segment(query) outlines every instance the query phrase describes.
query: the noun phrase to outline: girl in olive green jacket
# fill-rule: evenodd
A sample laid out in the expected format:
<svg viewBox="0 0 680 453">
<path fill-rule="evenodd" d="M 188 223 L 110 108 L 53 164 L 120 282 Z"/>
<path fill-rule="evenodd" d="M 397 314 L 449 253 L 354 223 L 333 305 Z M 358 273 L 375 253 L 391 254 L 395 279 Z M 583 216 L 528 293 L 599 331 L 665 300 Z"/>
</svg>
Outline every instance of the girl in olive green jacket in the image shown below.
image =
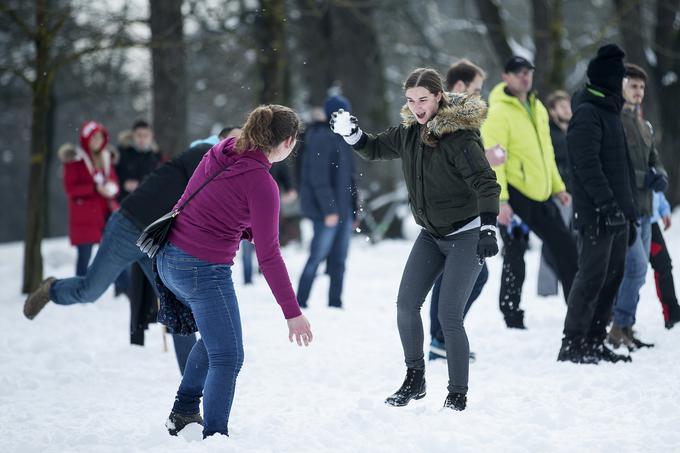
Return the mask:
<svg viewBox="0 0 680 453">
<path fill-rule="evenodd" d="M 420 68 L 411 73 L 404 84 L 407 103 L 402 110 L 403 123 L 375 136 L 361 132 L 356 119 L 341 111 L 332 114 L 331 127 L 366 160 L 402 159 L 402 169 L 408 190 L 410 206 L 416 222 L 423 228 L 412 249 L 401 280 L 397 302 L 397 320 L 407 368 L 406 378 L 400 389 L 385 400 L 388 405 L 401 406 L 425 396 L 423 330 L 420 309 L 436 278 L 443 273 L 438 315 L 445 337 L 449 376 L 448 395 L 443 406 L 456 410 L 465 410 L 468 385 L 469 346 L 463 323 L 463 310 L 484 259 L 497 254 L 496 217 L 498 213 L 500 188 L 485 156 L 478 129 L 486 116 L 486 105 L 479 97 L 445 93 L 440 75 L 435 70 Z"/>
</svg>

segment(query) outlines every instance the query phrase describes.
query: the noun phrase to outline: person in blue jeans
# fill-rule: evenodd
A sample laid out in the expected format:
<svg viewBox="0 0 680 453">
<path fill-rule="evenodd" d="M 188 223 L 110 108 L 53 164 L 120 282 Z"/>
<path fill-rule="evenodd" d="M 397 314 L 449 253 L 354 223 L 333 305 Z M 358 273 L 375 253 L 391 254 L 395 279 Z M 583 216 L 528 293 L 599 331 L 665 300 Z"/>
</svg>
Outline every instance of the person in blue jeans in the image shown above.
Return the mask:
<svg viewBox="0 0 680 453">
<path fill-rule="evenodd" d="M 23 311 L 27 319 L 34 319 L 50 300 L 59 305 L 68 305 L 96 302 L 121 272 L 135 262 L 140 266 L 149 281 L 154 282 L 150 259 L 136 246 L 136 242 L 145 227 L 170 210 L 182 193 L 190 177 L 207 151 L 212 147 L 213 140 L 206 142 L 201 142 L 149 174 L 139 187 L 121 203 L 121 209 L 110 216 L 105 226 L 103 236 L 94 259 L 84 276 L 61 279 L 49 277 L 27 298 Z M 173 335 L 175 350 L 180 371 L 183 372 L 188 355 L 195 342 L 195 336 Z M 232 128 L 223 130 L 223 136 L 228 136 L 239 129 Z"/>
<path fill-rule="evenodd" d="M 330 278 L 328 301 L 330 307 L 341 308 L 345 265 L 356 213 L 357 193 L 354 175 L 354 163 L 352 149 L 328 128 L 328 119 L 333 112 L 340 109 L 350 111 L 350 104 L 346 98 L 336 95 L 328 98 L 324 103 L 325 118 L 310 125 L 305 134 L 300 179 L 300 198 L 302 215 L 313 221 L 314 233 L 310 248 L 310 254 L 300 278 L 297 295 L 300 306 L 307 307 L 308 298 L 320 264 L 326 260 L 326 272 Z"/>
<path fill-rule="evenodd" d="M 614 308 L 612 327 L 606 341 L 616 348 L 623 344 L 631 351 L 641 347 L 652 346 L 634 337 L 633 328 L 639 297 L 639 290 L 644 284 L 649 261 L 651 242 L 651 219 L 653 215 L 653 192 L 663 192 L 668 186 L 668 178 L 656 148 L 652 125 L 641 116 L 641 104 L 644 98 L 647 75 L 642 68 L 634 64 L 626 63 L 622 92 L 625 103 L 620 117 L 625 131 L 628 154 L 634 173 L 637 206 L 639 214 L 637 232 L 632 228 L 633 232 L 636 236 L 626 254 L 623 280 L 620 285 Z"/>
<path fill-rule="evenodd" d="M 290 341 L 308 345 L 312 340 L 312 332 L 308 321 L 301 312 L 280 252 L 279 237 L 279 218 L 280 202 L 278 186 L 269 172 L 272 163 L 285 159 L 295 147 L 299 123 L 297 113 L 279 104 L 256 107 L 249 115 L 240 138 L 224 140 L 210 150 L 195 171 L 175 208 L 183 207 L 175 219 L 168 236 L 168 241 L 156 257 L 157 270 L 162 283 L 159 319 L 172 319 L 189 311 L 201 336 L 193 347 L 166 426 L 171 435 L 178 435 L 189 423 L 203 424 L 203 436 L 229 435 L 228 424 L 235 391 L 236 380 L 244 360 L 241 321 L 230 270 L 241 239 L 252 240 L 264 276 L 287 321 Z M 165 303 L 167 290 L 171 291 L 178 303 Z M 203 397 L 203 418 L 198 408 Z"/>
</svg>

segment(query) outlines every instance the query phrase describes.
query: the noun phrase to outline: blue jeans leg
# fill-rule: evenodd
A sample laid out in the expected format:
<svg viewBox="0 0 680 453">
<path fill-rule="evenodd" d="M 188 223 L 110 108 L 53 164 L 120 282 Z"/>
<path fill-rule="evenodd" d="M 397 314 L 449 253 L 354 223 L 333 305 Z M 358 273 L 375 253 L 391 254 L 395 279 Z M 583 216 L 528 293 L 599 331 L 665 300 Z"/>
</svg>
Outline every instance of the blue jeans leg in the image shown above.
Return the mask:
<svg viewBox="0 0 680 453">
<path fill-rule="evenodd" d="M 635 316 L 637 307 L 639 300 L 639 291 L 644 283 L 649 263 L 649 254 L 651 242 L 651 225 L 650 218 L 642 218 L 640 227 L 638 228 L 636 240 L 626 253 L 624 275 L 623 279 L 619 288 L 613 317 L 614 323 L 624 327 L 632 326 L 635 322 Z"/>
<path fill-rule="evenodd" d="M 314 234 L 310 248 L 310 255 L 303 270 L 300 280 L 297 293 L 298 302 L 301 306 L 306 307 L 313 282 L 316 276 L 317 269 L 321 262 L 327 258 L 333 245 L 333 243 L 338 226 L 332 227 L 327 227 L 323 220 L 313 220 L 314 230 Z"/>
<path fill-rule="evenodd" d="M 192 348 L 176 398 L 173 410 L 179 413 L 187 414 L 199 412 L 197 403 L 202 393 L 203 397 L 204 438 L 217 433 L 228 435 L 228 420 L 234 396 L 236 379 L 243 363 L 243 349 L 240 316 L 236 297 L 231 276 L 231 269 L 228 265 L 208 263 L 198 259 L 169 244 L 158 255 L 157 264 L 161 278 L 166 286 L 175 293 L 179 300 L 191 308 L 202 338 Z"/>
<path fill-rule="evenodd" d="M 76 276 L 84 276 L 87 271 L 91 256 L 93 247 L 94 244 L 81 244 L 76 246 L 77 250 L 76 272 Z"/>
<path fill-rule="evenodd" d="M 110 216 L 96 254 L 92 262 L 84 276 L 56 280 L 50 288 L 50 299 L 56 303 L 62 305 L 93 302 L 99 298 L 122 271 L 135 261 L 139 262 L 148 277 L 149 275 L 151 261 L 139 249 L 135 243 L 141 232 L 135 225 L 118 211 Z"/>
<path fill-rule="evenodd" d="M 347 219 L 341 220 L 337 227 L 336 232 L 327 261 L 327 272 L 330 278 L 329 295 L 329 306 L 338 307 L 342 307 L 342 293 L 345 270 L 345 264 L 348 252 L 352 231 L 352 219 L 349 215 Z"/>
</svg>

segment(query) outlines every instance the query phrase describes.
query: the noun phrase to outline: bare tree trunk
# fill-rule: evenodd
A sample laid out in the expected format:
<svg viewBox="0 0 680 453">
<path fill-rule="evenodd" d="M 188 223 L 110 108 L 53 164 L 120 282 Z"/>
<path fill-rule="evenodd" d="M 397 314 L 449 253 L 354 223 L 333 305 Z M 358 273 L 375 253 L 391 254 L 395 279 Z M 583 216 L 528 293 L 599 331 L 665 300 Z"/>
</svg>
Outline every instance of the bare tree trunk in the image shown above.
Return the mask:
<svg viewBox="0 0 680 453">
<path fill-rule="evenodd" d="M 258 101 L 262 104 L 276 103 L 281 104 L 287 104 L 289 99 L 288 79 L 287 75 L 288 71 L 286 53 L 285 8 L 285 0 L 260 0 L 260 9 L 256 17 L 256 33 L 258 46 L 257 63 L 261 86 L 259 92 Z"/>
<path fill-rule="evenodd" d="M 49 104 L 53 83 L 54 75 L 52 70 L 49 66 L 50 50 L 52 43 L 52 37 L 48 28 L 48 0 L 36 0 L 35 5 L 35 18 L 36 28 L 34 38 L 36 52 L 35 63 L 36 77 L 32 84 L 32 113 L 30 163 L 27 214 L 27 226 L 25 242 L 22 292 L 29 293 L 36 289 L 43 277 L 43 263 L 41 251 L 41 242 L 45 234 L 45 221 L 47 188 L 47 176 L 46 167 L 48 150 L 47 145 L 48 118 Z"/>
<path fill-rule="evenodd" d="M 185 48 L 183 32 L 182 0 L 150 0 L 150 21 L 152 40 L 153 88 L 153 122 L 156 140 L 165 156 L 173 156 L 182 151 L 187 145 L 187 84 Z"/>
<path fill-rule="evenodd" d="M 548 93 L 549 87 L 549 76 L 552 71 L 551 69 L 550 52 L 551 46 L 549 29 L 551 18 L 549 0 L 532 0 L 532 10 L 533 32 L 535 48 L 534 65 L 537 68 L 534 75 L 534 79 L 533 87 L 538 93 L 543 100 Z"/>
<path fill-rule="evenodd" d="M 502 66 L 513 54 L 508 42 L 504 24 L 500 16 L 499 5 L 493 0 L 478 0 L 477 3 L 481 19 L 484 23 L 487 29 L 487 33 L 495 52 L 497 59 Z"/>
<path fill-rule="evenodd" d="M 332 38 L 334 32 L 330 5 L 326 2 L 318 2 L 314 0 L 296 0 L 300 11 L 298 47 L 302 54 L 303 63 L 300 68 L 304 82 L 304 86 L 307 91 L 307 104 L 314 106 L 321 106 L 326 96 L 328 89 L 337 79 L 337 75 L 333 69 L 333 61 L 332 57 L 335 53 Z"/>
<path fill-rule="evenodd" d="M 566 53 L 562 45 L 562 41 L 564 37 L 564 27 L 563 4 L 564 0 L 553 0 L 552 3 L 549 31 L 550 50 L 551 58 L 550 56 L 551 65 L 550 72 L 548 76 L 547 91 L 544 95 L 548 95 L 550 91 L 557 89 L 565 89 Z"/>
</svg>

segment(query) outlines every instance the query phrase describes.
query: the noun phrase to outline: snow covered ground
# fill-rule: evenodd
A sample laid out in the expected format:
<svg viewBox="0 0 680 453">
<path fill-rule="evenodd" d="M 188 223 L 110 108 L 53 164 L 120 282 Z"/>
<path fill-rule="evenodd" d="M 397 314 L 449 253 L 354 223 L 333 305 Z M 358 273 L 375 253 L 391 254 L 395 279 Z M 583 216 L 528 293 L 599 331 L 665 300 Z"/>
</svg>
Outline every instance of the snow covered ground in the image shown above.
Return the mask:
<svg viewBox="0 0 680 453">
<path fill-rule="evenodd" d="M 471 365 L 468 409 L 461 413 L 440 410 L 446 394 L 446 364 L 427 363 L 428 396 L 403 408 L 386 407 L 382 400 L 400 386 L 405 371 L 396 326 L 395 301 L 398 283 L 412 241 L 386 241 L 372 247 L 356 237 L 349 256 L 343 311 L 325 308 L 328 279 L 321 275 L 314 288 L 307 313 L 316 336 L 312 346 L 303 350 L 288 343 L 285 321 L 261 275 L 252 287 L 243 287 L 239 262 L 234 269 L 244 328 L 245 364 L 238 381 L 230 425 L 231 437 L 191 443 L 168 435 L 164 427 L 179 379 L 173 352 L 164 353 L 160 326 L 150 326 L 145 347 L 128 345 L 129 304 L 110 290 L 95 305 L 64 307 L 50 305 L 32 322 L 20 314 L 24 298 L 20 293 L 22 251 L 19 242 L 0 246 L 0 452 L 197 452 L 212 451 L 285 452 L 418 452 L 679 451 L 680 443 L 680 327 L 665 331 L 651 273 L 642 294 L 637 325 L 642 338 L 656 343 L 655 349 L 635 352 L 633 364 L 581 366 L 556 362 L 565 310 L 561 297 L 543 298 L 535 296 L 539 248 L 535 246 L 528 255 L 524 303 L 528 331 L 506 330 L 497 306 L 501 258 L 490 259 L 491 278 L 466 321 L 471 347 L 477 354 L 477 362 Z M 64 238 L 44 242 L 46 275 L 69 276 L 74 269 L 75 251 Z M 667 238 L 675 263 L 676 282 L 680 282 L 680 216 L 676 213 L 674 226 Z M 299 246 L 283 250 L 295 287 L 306 256 Z"/>
</svg>

